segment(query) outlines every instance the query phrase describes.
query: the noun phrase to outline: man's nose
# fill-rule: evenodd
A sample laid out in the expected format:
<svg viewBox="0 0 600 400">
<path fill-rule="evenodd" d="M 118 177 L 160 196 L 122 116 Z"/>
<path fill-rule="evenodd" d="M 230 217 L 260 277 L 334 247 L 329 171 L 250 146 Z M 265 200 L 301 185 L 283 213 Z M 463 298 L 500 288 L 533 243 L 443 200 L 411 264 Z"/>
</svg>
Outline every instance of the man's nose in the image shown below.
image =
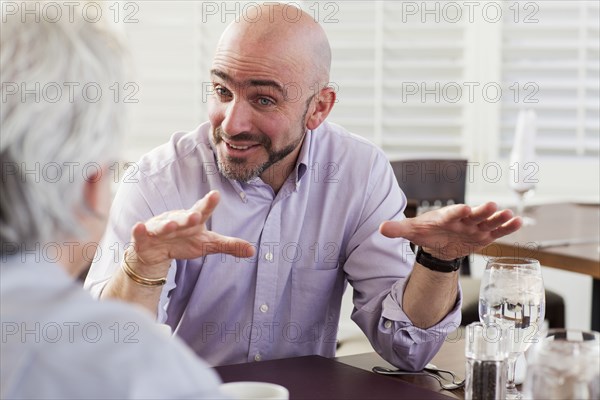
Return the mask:
<svg viewBox="0 0 600 400">
<path fill-rule="evenodd" d="M 246 101 L 235 100 L 228 103 L 225 113 L 225 117 L 222 123 L 223 130 L 230 136 L 232 136 L 244 132 L 248 132 L 252 131 L 251 123 L 252 111 L 251 107 Z"/>
</svg>

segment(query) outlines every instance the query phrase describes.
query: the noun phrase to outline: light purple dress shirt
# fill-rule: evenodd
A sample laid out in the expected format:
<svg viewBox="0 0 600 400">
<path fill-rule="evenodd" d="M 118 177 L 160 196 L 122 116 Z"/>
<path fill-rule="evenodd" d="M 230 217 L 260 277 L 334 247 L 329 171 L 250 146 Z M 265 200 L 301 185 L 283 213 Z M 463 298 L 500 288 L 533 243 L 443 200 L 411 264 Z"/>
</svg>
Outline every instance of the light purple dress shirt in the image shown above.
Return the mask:
<svg viewBox="0 0 600 400">
<path fill-rule="evenodd" d="M 113 204 L 108 227 L 85 285 L 96 297 L 118 267 L 133 225 L 169 210 L 189 208 L 211 190 L 219 190 L 222 200 L 207 223 L 207 228 L 224 235 L 242 238 L 256 246 L 256 255 L 248 260 L 220 254 L 189 260 L 176 260 L 171 268 L 159 304 L 158 319 L 165 322 L 203 358 L 213 366 L 315 354 L 334 357 L 342 294 L 348 281 L 354 289 L 352 318 L 365 333 L 376 351 L 395 366 L 408 369 L 419 369 L 432 358 L 442 344 L 446 333 L 452 332 L 460 323 L 460 295 L 453 310 L 439 323 L 427 330 L 414 327 L 402 309 L 402 293 L 415 259 L 407 240 L 386 238 L 377 231 L 384 220 L 402 219 L 406 201 L 384 153 L 374 145 L 334 124 L 325 122 L 316 130 L 307 132 L 296 166 L 278 193 L 259 178 L 243 183 L 227 179 L 218 172 L 215 151 L 210 139 L 210 123 L 205 123 L 192 133 L 175 133 L 170 141 L 144 156 L 133 173 L 121 184 Z"/>
</svg>

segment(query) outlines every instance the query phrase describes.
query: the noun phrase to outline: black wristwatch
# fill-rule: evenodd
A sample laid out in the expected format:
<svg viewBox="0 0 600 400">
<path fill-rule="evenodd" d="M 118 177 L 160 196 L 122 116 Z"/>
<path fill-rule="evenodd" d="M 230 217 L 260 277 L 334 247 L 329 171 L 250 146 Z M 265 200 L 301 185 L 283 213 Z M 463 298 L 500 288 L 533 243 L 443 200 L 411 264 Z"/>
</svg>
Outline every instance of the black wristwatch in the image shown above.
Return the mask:
<svg viewBox="0 0 600 400">
<path fill-rule="evenodd" d="M 434 257 L 430 254 L 423 250 L 419 246 L 416 256 L 416 262 L 429 269 L 435 271 L 439 272 L 448 273 L 453 272 L 458 270 L 462 264 L 464 257 L 459 258 L 452 260 L 442 260 Z"/>
</svg>

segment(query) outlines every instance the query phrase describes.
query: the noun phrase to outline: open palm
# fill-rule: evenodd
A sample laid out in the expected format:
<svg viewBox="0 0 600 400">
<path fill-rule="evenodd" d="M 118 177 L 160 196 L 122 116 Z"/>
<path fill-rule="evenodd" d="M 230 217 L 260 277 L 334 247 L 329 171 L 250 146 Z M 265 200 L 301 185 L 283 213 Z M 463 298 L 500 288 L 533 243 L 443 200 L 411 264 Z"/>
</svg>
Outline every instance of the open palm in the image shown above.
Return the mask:
<svg viewBox="0 0 600 400">
<path fill-rule="evenodd" d="M 219 201 L 220 197 L 219 192 L 211 191 L 191 208 L 187 210 L 170 211 L 154 217 L 144 223 L 137 223 L 132 230 L 132 242 L 139 261 L 148 266 L 163 264 L 173 259 L 191 259 L 210 254 L 221 253 L 228 254 L 238 257 L 251 257 L 254 253 L 254 249 L 250 243 L 241 239 L 221 235 L 207 229 L 206 222 L 211 216 Z"/>
<path fill-rule="evenodd" d="M 498 211 L 495 203 L 489 202 L 480 206 L 472 208 L 463 204 L 450 206 L 428 212 L 417 217 L 398 221 L 387 221 L 381 224 L 380 231 L 383 235 L 392 238 L 403 237 L 423 248 L 435 257 L 442 259 L 449 260 L 465 256 L 488 245 L 498 238 L 511 233 L 519 229 L 522 224 L 520 217 L 513 217 L 513 213 L 509 210 Z"/>
</svg>

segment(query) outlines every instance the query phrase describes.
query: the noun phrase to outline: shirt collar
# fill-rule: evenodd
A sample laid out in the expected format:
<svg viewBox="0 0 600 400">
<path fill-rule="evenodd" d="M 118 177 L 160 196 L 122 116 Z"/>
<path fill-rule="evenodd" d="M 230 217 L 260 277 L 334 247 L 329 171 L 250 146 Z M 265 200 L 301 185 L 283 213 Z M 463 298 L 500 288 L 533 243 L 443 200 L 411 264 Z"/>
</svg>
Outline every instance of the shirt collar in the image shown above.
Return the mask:
<svg viewBox="0 0 600 400">
<path fill-rule="evenodd" d="M 312 143 L 312 130 L 307 130 L 303 142 L 302 147 L 298 156 L 295 171 L 295 183 L 298 187 L 300 181 L 305 174 L 310 164 L 310 151 Z"/>
</svg>

